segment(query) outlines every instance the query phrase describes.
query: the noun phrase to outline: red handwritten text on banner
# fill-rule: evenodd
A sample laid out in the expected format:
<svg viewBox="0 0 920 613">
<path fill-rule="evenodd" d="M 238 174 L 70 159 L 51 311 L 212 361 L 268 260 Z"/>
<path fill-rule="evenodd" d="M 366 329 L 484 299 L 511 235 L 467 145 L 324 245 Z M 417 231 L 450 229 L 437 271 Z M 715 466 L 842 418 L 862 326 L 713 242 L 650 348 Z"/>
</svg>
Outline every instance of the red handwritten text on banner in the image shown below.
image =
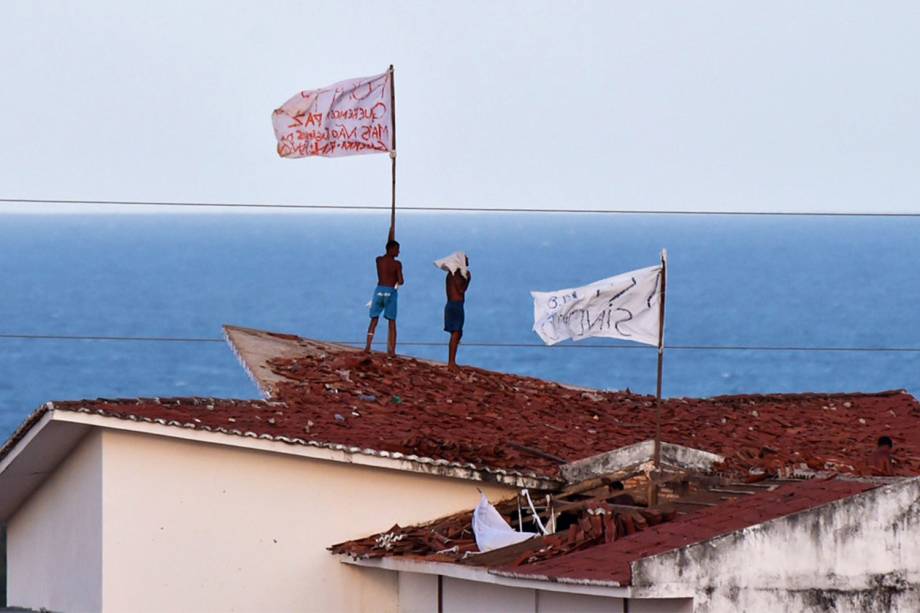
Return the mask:
<svg viewBox="0 0 920 613">
<path fill-rule="evenodd" d="M 272 117 L 274 130 L 277 140 L 277 152 L 283 158 L 294 158 L 316 156 L 335 157 L 339 156 L 390 151 L 392 142 L 391 81 L 389 71 L 376 76 L 346 80 L 324 88 L 303 91 L 291 98 L 275 111 Z"/>
</svg>

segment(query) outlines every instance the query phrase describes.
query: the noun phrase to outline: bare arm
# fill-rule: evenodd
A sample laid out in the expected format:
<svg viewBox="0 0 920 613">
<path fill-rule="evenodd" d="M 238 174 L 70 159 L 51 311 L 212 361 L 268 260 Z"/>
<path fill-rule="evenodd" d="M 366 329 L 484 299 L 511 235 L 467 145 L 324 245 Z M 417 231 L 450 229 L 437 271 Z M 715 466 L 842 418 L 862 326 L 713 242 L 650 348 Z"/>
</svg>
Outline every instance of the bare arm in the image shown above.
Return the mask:
<svg viewBox="0 0 920 613">
<path fill-rule="evenodd" d="M 456 272 L 451 274 L 449 278 L 457 290 L 463 293 L 468 289 L 471 279 L 471 272 L 467 271 L 467 276 L 465 277 L 458 269 Z"/>
<path fill-rule="evenodd" d="M 403 275 L 403 270 L 401 262 L 397 262 L 397 273 L 398 285 L 402 287 L 405 283 Z"/>
</svg>

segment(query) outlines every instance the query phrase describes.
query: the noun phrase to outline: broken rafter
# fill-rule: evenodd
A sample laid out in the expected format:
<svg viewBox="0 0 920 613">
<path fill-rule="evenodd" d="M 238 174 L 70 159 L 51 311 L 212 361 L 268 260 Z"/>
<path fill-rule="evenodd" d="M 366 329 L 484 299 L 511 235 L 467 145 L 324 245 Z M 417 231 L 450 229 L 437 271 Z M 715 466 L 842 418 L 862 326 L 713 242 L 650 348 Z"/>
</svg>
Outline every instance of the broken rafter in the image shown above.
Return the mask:
<svg viewBox="0 0 920 613">
<path fill-rule="evenodd" d="M 567 460 L 555 455 L 530 447 L 512 442 L 508 442 L 507 445 L 512 448 L 525 453 L 561 464 L 566 464 Z"/>
</svg>

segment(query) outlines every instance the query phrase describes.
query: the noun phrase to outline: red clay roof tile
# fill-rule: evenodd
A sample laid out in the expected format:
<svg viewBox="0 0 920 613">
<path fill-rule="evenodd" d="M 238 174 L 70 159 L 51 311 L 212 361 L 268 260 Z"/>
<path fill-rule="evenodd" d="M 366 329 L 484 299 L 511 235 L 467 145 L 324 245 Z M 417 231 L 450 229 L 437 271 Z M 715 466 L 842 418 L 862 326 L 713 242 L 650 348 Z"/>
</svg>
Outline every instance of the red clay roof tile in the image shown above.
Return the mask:
<svg viewBox="0 0 920 613">
<path fill-rule="evenodd" d="M 272 397 L 305 410 L 325 397 L 324 405 L 341 406 L 340 413 L 357 406 L 361 417 L 349 418 L 347 436 L 373 447 L 515 469 L 529 468 L 555 475 L 556 462 L 509 447 L 513 442 L 571 461 L 652 438 L 654 398 L 625 392 L 599 392 L 574 389 L 541 380 L 469 368 L 454 373 L 441 365 L 405 358 L 366 357 L 348 350 L 323 356 L 309 355 L 269 362 L 275 373 L 288 379 L 273 386 Z M 667 441 L 726 455 L 726 471 L 738 473 L 757 467 L 773 474 L 784 468 L 801 465 L 856 474 L 871 474 L 866 460 L 880 434 L 894 436 L 900 461 L 897 474 L 920 474 L 920 404 L 911 395 L 897 391 L 874 394 L 806 394 L 727 396 L 708 399 L 672 399 L 664 402 L 662 436 Z M 395 441 L 392 432 L 412 432 L 409 437 Z"/>
<path fill-rule="evenodd" d="M 570 462 L 654 437 L 654 398 L 625 392 L 604 392 L 576 389 L 543 380 L 468 367 L 452 372 L 443 365 L 404 357 L 368 356 L 352 349 L 283 335 L 261 333 L 285 349 L 265 356 L 258 377 L 268 380 L 272 402 L 204 399 L 89 401 L 54 403 L 55 410 L 89 409 L 112 417 L 154 419 L 203 429 L 283 437 L 294 442 L 313 441 L 433 458 L 485 467 L 554 476 L 559 472 L 554 456 Z M 752 469 L 772 475 L 800 465 L 864 476 L 873 472 L 866 462 L 878 436 L 888 434 L 895 440 L 896 475 L 920 475 L 920 403 L 904 391 L 871 394 L 802 394 L 727 396 L 705 399 L 669 399 L 663 404 L 662 440 L 725 455 L 724 474 L 746 474 Z"/>
<path fill-rule="evenodd" d="M 878 485 L 867 481 L 834 480 L 813 480 L 784 485 L 774 490 L 738 498 L 647 529 L 625 538 L 553 559 L 517 567 L 506 566 L 496 571 L 518 575 L 535 575 L 555 580 L 566 579 L 613 582 L 623 585 L 631 584 L 631 564 L 640 559 L 709 540 L 713 538 L 768 521 L 810 509 L 872 489 Z"/>
</svg>

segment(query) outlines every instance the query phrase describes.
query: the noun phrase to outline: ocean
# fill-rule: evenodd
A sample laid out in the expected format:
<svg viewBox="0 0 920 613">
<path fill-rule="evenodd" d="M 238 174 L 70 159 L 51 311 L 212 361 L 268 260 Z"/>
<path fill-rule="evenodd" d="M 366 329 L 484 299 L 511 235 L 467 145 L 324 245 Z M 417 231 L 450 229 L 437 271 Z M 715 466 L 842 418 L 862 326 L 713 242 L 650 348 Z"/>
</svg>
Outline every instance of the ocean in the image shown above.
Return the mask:
<svg viewBox="0 0 920 613">
<path fill-rule="evenodd" d="M 467 251 L 474 277 L 467 296 L 465 342 L 537 344 L 530 291 L 578 286 L 621 272 L 657 264 L 661 247 L 669 250 L 666 345 L 874 347 L 920 347 L 920 278 L 915 267 L 920 255 L 920 218 L 887 218 L 682 216 L 576 214 L 464 214 L 402 213 L 397 221 L 406 281 L 399 300 L 400 353 L 446 361 L 446 346 L 409 345 L 413 342 L 447 343 L 442 324 L 445 280 L 431 262 L 455 250 Z M 366 305 L 375 282 L 373 258 L 383 251 L 387 230 L 387 213 L 2 215 L 0 226 L 0 334 L 220 338 L 225 323 L 338 341 L 362 341 L 367 325 Z M 204 396 L 254 398 L 259 394 L 226 345 L 218 342 L 149 342 L 0 339 L 0 435 L 4 440 L 40 403 L 50 400 L 147 396 Z M 920 390 L 920 352 L 826 352 L 674 349 L 664 352 L 664 395 L 699 396 L 768 392 Z M 553 347 L 460 347 L 460 363 L 591 387 L 654 393 L 656 380 L 655 349 L 601 338 Z M 377 336 L 384 343 L 385 325 Z"/>
</svg>

